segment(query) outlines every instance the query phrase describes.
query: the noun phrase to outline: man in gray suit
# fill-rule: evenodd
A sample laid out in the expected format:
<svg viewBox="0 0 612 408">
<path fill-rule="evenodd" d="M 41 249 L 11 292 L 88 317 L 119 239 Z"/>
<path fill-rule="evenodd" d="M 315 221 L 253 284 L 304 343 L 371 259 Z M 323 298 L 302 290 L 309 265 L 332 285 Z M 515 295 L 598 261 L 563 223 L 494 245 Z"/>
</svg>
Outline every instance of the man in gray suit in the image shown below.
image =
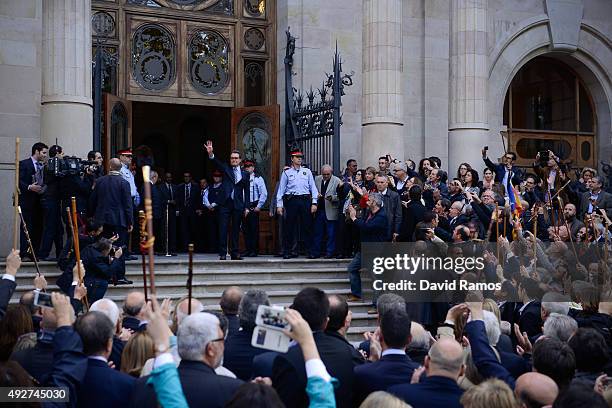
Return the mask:
<svg viewBox="0 0 612 408">
<path fill-rule="evenodd" d="M 333 258 L 335 251 L 336 232 L 338 220 L 339 197 L 336 189 L 344 183 L 334 174 L 331 166 L 326 164 L 322 166 L 320 175 L 315 178 L 315 184 L 319 193 L 317 210 L 315 216 L 313 245 L 311 255 L 308 257 L 312 259 L 320 257 L 323 238 L 326 234 L 326 241 L 325 258 Z"/>
<path fill-rule="evenodd" d="M 601 209 L 605 210 L 608 218 L 612 218 L 612 195 L 602 190 L 603 183 L 599 176 L 596 176 L 587 181 L 587 187 L 590 191 L 583 193 L 581 200 L 580 212 L 583 219 L 586 214 L 588 214 L 595 212 L 599 213 L 600 208 Z"/>
<path fill-rule="evenodd" d="M 375 181 L 377 192 L 381 193 L 383 197 L 383 205 L 388 221 L 389 228 L 388 239 L 390 241 L 395 241 L 399 235 L 402 218 L 401 200 L 398 193 L 388 188 L 389 182 L 387 175 L 380 173 L 376 176 Z"/>
</svg>

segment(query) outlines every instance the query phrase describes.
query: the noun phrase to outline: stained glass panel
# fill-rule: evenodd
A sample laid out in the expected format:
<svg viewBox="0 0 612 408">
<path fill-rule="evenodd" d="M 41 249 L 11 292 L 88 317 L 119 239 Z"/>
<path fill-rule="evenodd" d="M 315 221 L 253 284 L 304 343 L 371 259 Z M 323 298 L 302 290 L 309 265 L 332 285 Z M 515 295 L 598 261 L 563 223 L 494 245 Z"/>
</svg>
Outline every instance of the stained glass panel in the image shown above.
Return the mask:
<svg viewBox="0 0 612 408">
<path fill-rule="evenodd" d="M 192 38 L 189 44 L 189 61 L 190 79 L 193 86 L 200 92 L 207 95 L 218 93 L 226 87 L 229 81 L 229 63 L 228 59 L 229 49 L 227 42 L 221 35 L 215 32 L 207 30 L 200 30 Z"/>
<path fill-rule="evenodd" d="M 134 34 L 132 45 L 132 73 L 134 78 L 139 85 L 148 90 L 153 90 L 157 91 L 165 89 L 171 85 L 175 78 L 176 71 L 175 48 L 171 33 L 162 26 L 155 24 L 146 24 L 138 29 Z"/>
</svg>

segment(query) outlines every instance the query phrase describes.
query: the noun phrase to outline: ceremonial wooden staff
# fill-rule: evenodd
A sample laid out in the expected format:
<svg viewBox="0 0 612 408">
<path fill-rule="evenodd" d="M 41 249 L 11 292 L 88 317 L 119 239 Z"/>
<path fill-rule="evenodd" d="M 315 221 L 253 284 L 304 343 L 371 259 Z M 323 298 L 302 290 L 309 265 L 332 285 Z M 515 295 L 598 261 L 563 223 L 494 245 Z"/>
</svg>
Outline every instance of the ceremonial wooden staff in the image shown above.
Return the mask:
<svg viewBox="0 0 612 408">
<path fill-rule="evenodd" d="M 143 247 L 148 251 L 149 267 L 149 274 L 150 290 L 152 295 L 156 294 L 154 271 L 154 243 L 155 239 L 153 229 L 153 223 L 152 204 L 150 174 L 150 166 L 147 165 L 142 167 L 144 194 L 144 204 L 146 221 L 147 239 Z"/>
<path fill-rule="evenodd" d="M 533 227 L 533 248 L 534 268 L 535 268 L 537 264 L 537 221 L 538 223 L 537 214 L 538 208 L 534 205 L 534 208 L 536 212 L 536 218 Z"/>
<path fill-rule="evenodd" d="M 192 293 L 193 266 L 193 260 L 194 244 L 189 244 L 188 247 L 189 258 L 188 269 L 188 278 L 187 282 L 188 294 L 188 315 L 192 314 L 191 313 Z"/>
<path fill-rule="evenodd" d="M 80 248 L 79 237 L 78 222 L 77 213 L 76 198 L 71 196 L 71 216 L 70 218 L 72 226 L 73 240 L 73 247 L 74 247 L 77 271 L 79 281 L 78 282 L 78 286 L 83 285 L 83 272 L 81 269 L 81 265 Z M 84 303 L 87 309 L 89 309 L 87 294 L 84 298 Z"/>
<path fill-rule="evenodd" d="M 496 202 L 495 210 L 495 214 L 496 232 L 496 243 L 497 255 L 498 263 L 500 259 L 500 255 L 499 236 L 499 219 L 498 208 L 499 206 Z"/>
<path fill-rule="evenodd" d="M 19 153 L 20 139 L 18 136 L 15 141 L 15 177 L 14 200 L 14 218 L 13 245 L 13 249 L 19 249 L 20 225 L 21 220 L 22 216 L 21 211 L 19 207 L 19 196 L 20 192 L 19 187 Z"/>
<path fill-rule="evenodd" d="M 143 210 L 139 210 L 139 215 L 140 247 L 142 268 L 143 282 L 144 294 L 145 298 L 145 302 L 148 302 L 147 277 L 146 274 L 146 261 L 145 257 L 146 251 L 146 241 L 147 237 L 146 232 L 146 223 L 145 214 Z"/>
<path fill-rule="evenodd" d="M 29 248 L 29 250 L 32 256 L 38 276 L 42 275 L 41 274 L 39 267 L 38 260 L 34 250 L 28 229 L 22 213 L 21 208 L 20 206 L 17 206 L 18 214 L 20 218 L 21 225 L 23 229 Z"/>
</svg>

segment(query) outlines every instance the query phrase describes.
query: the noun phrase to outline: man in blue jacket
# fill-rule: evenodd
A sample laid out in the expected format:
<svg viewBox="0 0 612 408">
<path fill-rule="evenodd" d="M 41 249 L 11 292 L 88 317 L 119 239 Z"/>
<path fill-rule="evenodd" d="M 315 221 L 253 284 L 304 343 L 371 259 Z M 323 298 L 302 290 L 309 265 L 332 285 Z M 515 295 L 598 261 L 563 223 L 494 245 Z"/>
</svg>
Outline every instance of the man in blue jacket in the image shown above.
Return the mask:
<svg viewBox="0 0 612 408">
<path fill-rule="evenodd" d="M 391 309 L 384 313 L 380 321 L 380 343 L 382 348 L 381 359 L 371 364 L 365 364 L 354 367 L 354 373 L 355 377 L 354 386 L 356 402 L 360 403 L 371 393 L 377 391 L 384 391 L 392 385 L 408 383 L 414 371 L 419 365 L 411 360 L 407 355 L 405 350 L 411 339 L 411 321 L 407 311 L 400 309 Z"/>
<path fill-rule="evenodd" d="M 464 391 L 457 384 L 457 379 L 464 373 L 465 369 L 463 349 L 460 344 L 450 337 L 442 337 L 431 348 L 424 362 L 427 376 L 417 383 L 391 386 L 387 391 L 402 399 L 414 408 L 461 408 L 460 399 Z"/>
<path fill-rule="evenodd" d="M 495 164 L 487 157 L 487 150 L 483 149 L 482 152 L 482 158 L 487 167 L 495 173 L 495 182 L 501 183 L 507 187 L 509 178 L 514 186 L 520 184 L 522 176 L 522 172 L 518 167 L 514 166 L 517 157 L 515 152 L 506 152 L 503 157 L 503 164 Z"/>
<path fill-rule="evenodd" d="M 360 231 L 361 242 L 384 242 L 388 241 L 388 234 L 389 222 L 383 207 L 383 196 L 379 193 L 374 193 L 369 195 L 367 205 L 369 210 L 363 218 L 357 218 L 356 210 L 351 206 L 348 207 L 351 220 Z M 360 272 L 361 266 L 361 250 L 359 250 L 349 265 L 348 269 L 351 285 L 351 294 L 348 301 L 360 301 L 362 296 Z"/>
</svg>

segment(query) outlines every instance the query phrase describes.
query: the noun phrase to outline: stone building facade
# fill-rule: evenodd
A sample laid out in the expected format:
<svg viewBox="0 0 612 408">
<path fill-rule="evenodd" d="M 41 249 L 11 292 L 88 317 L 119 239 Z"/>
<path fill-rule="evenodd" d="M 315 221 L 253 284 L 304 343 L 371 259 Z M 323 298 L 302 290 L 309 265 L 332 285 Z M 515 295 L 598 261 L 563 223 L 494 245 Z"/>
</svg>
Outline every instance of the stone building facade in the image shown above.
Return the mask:
<svg viewBox="0 0 612 408">
<path fill-rule="evenodd" d="M 280 139 L 284 125 L 284 79 L 285 31 L 288 26 L 297 38 L 293 82 L 298 88 L 318 87 L 330 69 L 336 43 L 344 59 L 344 72 L 354 71 L 352 87 L 346 89 L 342 109 L 341 163 L 356 157 L 363 165 L 374 163 L 379 156 L 387 153 L 416 160 L 424 156 L 440 156 L 444 166 L 454 172 L 460 162 L 481 164 L 480 149 L 489 145 L 490 157 L 499 157 L 507 147 L 520 149 L 524 163 L 539 146 L 539 139 L 567 145 L 576 166 L 610 161 L 612 150 L 612 1 L 604 0 L 278 0 L 265 2 L 270 13 L 268 25 L 259 24 L 270 35 L 267 64 L 270 82 L 265 104 L 280 104 Z M 69 146 L 68 153 L 82 156 L 92 148 L 92 9 L 118 7 L 129 0 L 0 0 L 0 184 L 6 187 L 0 190 L 0 236 L 11 236 L 14 137 L 20 136 L 22 142 L 21 157 L 26 158 L 34 141 Z M 552 79 L 528 80 L 549 66 L 562 77 L 569 90 L 559 96 Z M 188 3 L 202 5 L 216 3 L 212 0 L 149 0 L 159 8 Z M 543 100 L 528 92 L 529 86 L 541 86 L 548 93 Z M 224 99 L 223 107 L 245 106 L 242 98 Z M 227 20 L 227 25 L 238 27 L 246 24 L 244 20 Z M 235 11 L 252 0 L 233 0 Z M 5 254 L 10 244 L 7 239 L 0 243 L 0 251 Z M 128 93 L 120 96 L 138 101 Z M 175 9 L 173 18 L 182 18 Z"/>
</svg>

